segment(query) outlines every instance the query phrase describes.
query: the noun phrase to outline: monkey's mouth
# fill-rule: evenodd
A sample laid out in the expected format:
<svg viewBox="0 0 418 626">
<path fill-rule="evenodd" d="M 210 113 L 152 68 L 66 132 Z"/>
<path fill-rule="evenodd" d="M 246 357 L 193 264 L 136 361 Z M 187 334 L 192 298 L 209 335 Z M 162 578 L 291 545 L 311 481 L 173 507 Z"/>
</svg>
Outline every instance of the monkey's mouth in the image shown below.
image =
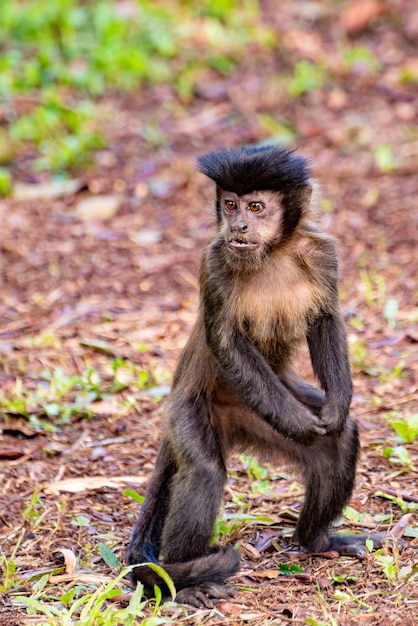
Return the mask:
<svg viewBox="0 0 418 626">
<path fill-rule="evenodd" d="M 258 244 L 247 241 L 243 239 L 237 238 L 238 239 L 233 239 L 228 241 L 228 244 L 230 248 L 242 250 L 250 250 L 254 249 L 258 247 Z"/>
</svg>

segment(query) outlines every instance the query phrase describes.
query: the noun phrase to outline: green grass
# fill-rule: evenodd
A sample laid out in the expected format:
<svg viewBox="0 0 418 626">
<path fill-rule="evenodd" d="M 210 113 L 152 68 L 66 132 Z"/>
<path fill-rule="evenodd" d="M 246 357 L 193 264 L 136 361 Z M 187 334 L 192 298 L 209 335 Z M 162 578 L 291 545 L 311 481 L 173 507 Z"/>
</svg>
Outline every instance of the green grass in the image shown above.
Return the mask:
<svg viewBox="0 0 418 626">
<path fill-rule="evenodd" d="M 144 85 L 167 83 L 173 86 L 181 100 L 191 99 L 200 72 L 211 70 L 224 75 L 233 71 L 251 41 L 263 46 L 272 45 L 270 33 L 259 24 L 257 0 L 247 0 L 238 4 L 232 1 L 207 0 L 199 3 L 198 7 L 191 1 L 162 1 L 140 0 L 124 3 L 108 0 L 85 2 L 81 0 L 27 0 L 17 3 L 13 0 L 2 0 L 0 27 L 0 100 L 6 103 L 6 121 L 0 128 L 0 165 L 11 165 L 16 154 L 23 152 L 32 156 L 32 169 L 59 172 L 87 165 L 93 151 L 105 144 L 100 132 L 100 117 L 94 103 L 99 96 L 111 90 L 137 91 Z M 10 192 L 10 174 L 6 171 L 0 171 L 0 196 Z"/>
<path fill-rule="evenodd" d="M 73 417 L 91 417 L 94 413 L 94 403 L 100 400 L 109 400 L 120 392 L 127 390 L 127 394 L 121 399 L 121 403 L 136 403 L 132 395 L 138 390 L 152 395 L 156 402 L 166 393 L 167 384 L 163 387 L 159 384 L 166 381 L 167 375 L 165 371 L 151 373 L 123 359 L 113 359 L 103 371 L 87 365 L 85 370 L 79 374 L 69 374 L 60 367 L 43 370 L 36 379 L 29 376 L 24 378 L 16 377 L 14 385 L 6 391 L 0 390 L 0 410 L 9 415 L 26 417 L 35 430 L 51 431 L 71 421 Z M 79 342 L 83 345 L 93 346 L 92 342 Z M 99 348 L 97 342 L 94 347 Z"/>
<path fill-rule="evenodd" d="M 162 615 L 161 610 L 166 606 L 162 602 L 161 592 L 156 588 L 155 598 L 150 601 L 142 598 L 143 589 L 140 584 L 132 594 L 125 608 L 118 603 L 118 598 L 123 592 L 123 579 L 127 574 L 130 568 L 124 568 L 118 575 L 105 584 L 100 585 L 93 589 L 79 585 L 73 586 L 68 591 L 56 596 L 48 583 L 50 574 L 46 574 L 32 585 L 33 591 L 31 595 L 16 595 L 13 599 L 13 606 L 25 610 L 28 616 L 38 616 L 37 626 L 132 626 L 141 624 L 143 626 L 154 626 L 174 623 L 171 619 Z M 173 597 L 175 597 L 175 590 L 171 581 L 161 567 L 152 564 L 153 569 L 162 577 L 169 587 Z"/>
</svg>

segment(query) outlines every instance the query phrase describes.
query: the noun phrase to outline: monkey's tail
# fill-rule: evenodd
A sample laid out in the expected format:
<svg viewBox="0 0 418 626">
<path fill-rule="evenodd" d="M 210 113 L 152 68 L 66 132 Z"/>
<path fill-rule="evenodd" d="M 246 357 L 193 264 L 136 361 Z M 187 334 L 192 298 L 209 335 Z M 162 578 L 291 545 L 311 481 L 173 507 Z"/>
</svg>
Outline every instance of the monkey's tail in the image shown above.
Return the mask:
<svg viewBox="0 0 418 626">
<path fill-rule="evenodd" d="M 209 582 L 218 583 L 222 583 L 239 569 L 240 559 L 238 551 L 232 548 L 219 547 L 212 553 L 186 562 L 161 564 L 159 563 L 171 578 L 177 591 L 189 587 Z M 155 584 L 158 585 L 164 594 L 168 594 L 168 589 L 161 577 L 144 563 L 135 567 L 132 571 L 131 577 L 134 583 L 141 582 L 147 591 L 152 591 Z"/>
</svg>

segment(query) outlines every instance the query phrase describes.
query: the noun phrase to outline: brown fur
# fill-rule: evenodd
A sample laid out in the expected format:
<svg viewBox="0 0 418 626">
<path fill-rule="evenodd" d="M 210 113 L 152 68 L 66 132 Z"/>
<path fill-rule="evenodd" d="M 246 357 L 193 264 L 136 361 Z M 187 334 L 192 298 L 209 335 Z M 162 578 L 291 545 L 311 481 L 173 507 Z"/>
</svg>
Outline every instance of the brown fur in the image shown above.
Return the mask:
<svg viewBox="0 0 418 626">
<path fill-rule="evenodd" d="M 205 596 L 225 593 L 218 585 L 238 569 L 238 555 L 234 550 L 210 545 L 213 527 L 222 496 L 228 457 L 233 447 L 248 448 L 267 458 L 282 456 L 298 468 L 306 484 L 306 496 L 295 536 L 305 549 L 319 551 L 341 546 L 356 550 L 351 539 L 343 541 L 328 535 L 328 526 L 340 514 L 352 491 L 358 448 L 357 428 L 348 413 L 351 396 L 351 380 L 345 333 L 338 300 L 336 253 L 334 239 L 320 229 L 312 196 L 312 182 L 308 178 L 305 159 L 276 147 L 258 149 L 245 147 L 237 151 L 208 154 L 199 161 L 203 171 L 217 182 L 217 235 L 203 254 L 200 276 L 200 309 L 197 321 L 178 363 L 169 400 L 164 438 L 141 513 L 134 530 L 127 560 L 135 565 L 160 558 L 180 591 L 180 600 L 200 604 Z M 300 380 L 291 370 L 291 359 L 299 342 L 306 340 L 322 391 Z M 133 579 L 151 587 L 160 580 L 143 566 L 133 570 Z"/>
</svg>

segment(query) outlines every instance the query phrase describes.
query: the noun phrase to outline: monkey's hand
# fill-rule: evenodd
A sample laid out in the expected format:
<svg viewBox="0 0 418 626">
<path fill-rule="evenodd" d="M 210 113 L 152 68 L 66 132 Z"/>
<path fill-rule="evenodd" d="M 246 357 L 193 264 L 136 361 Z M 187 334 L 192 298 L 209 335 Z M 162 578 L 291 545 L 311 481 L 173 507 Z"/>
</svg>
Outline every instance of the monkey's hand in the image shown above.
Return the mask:
<svg viewBox="0 0 418 626">
<path fill-rule="evenodd" d="M 334 403 L 326 401 L 321 411 L 320 418 L 322 424 L 325 429 L 327 434 L 335 433 L 339 433 L 343 430 L 348 414 L 348 410 L 346 411 L 339 407 Z"/>
<path fill-rule="evenodd" d="M 295 408 L 291 413 L 290 418 L 284 420 L 282 431 L 286 436 L 295 441 L 304 445 L 311 445 L 314 443 L 318 436 L 324 436 L 328 432 L 324 424 L 321 416 L 318 416 L 313 413 L 306 407 L 295 400 Z"/>
</svg>

